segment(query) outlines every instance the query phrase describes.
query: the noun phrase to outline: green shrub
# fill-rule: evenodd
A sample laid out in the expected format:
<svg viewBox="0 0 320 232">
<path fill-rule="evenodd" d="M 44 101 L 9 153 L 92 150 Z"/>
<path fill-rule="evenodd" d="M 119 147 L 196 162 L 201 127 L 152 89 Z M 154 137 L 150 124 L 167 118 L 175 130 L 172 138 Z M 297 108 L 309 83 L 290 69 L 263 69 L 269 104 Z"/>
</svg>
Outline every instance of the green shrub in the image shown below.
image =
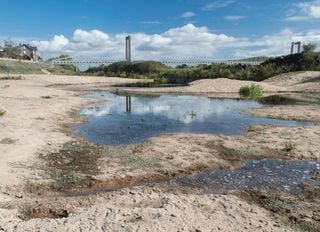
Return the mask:
<svg viewBox="0 0 320 232">
<path fill-rule="evenodd" d="M 4 116 L 6 113 L 6 111 L 2 109 L 0 109 L 0 117 Z"/>
<path fill-rule="evenodd" d="M 0 77 L 0 80 L 20 80 L 24 79 L 20 76 L 3 76 L 5 77 Z"/>
<path fill-rule="evenodd" d="M 252 84 L 250 85 L 252 86 L 242 86 L 240 89 L 240 95 L 247 98 L 253 99 L 257 99 L 261 97 L 262 97 L 263 93 L 263 89 L 260 85 Z"/>
<path fill-rule="evenodd" d="M 1 140 L 0 139 L 0 144 L 4 144 L 8 145 L 13 144 L 17 141 L 19 140 L 15 140 L 10 138 L 5 138 Z"/>
<path fill-rule="evenodd" d="M 41 96 L 42 99 L 52 99 L 52 97 L 50 96 Z"/>
<path fill-rule="evenodd" d="M 290 140 L 288 142 L 287 140 L 284 144 L 285 147 L 284 147 L 283 151 L 288 152 L 290 152 L 297 149 L 297 143 L 294 142 Z"/>
</svg>

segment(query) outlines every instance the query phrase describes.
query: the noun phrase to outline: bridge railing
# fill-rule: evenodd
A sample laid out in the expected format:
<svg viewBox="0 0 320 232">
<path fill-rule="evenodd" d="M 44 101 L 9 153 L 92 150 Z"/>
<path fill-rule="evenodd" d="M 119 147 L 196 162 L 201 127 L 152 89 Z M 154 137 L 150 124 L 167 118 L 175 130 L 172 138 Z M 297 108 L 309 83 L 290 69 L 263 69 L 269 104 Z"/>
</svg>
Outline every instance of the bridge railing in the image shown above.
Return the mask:
<svg viewBox="0 0 320 232">
<path fill-rule="evenodd" d="M 244 65 L 259 65 L 263 62 L 259 61 L 251 61 L 231 60 L 181 60 L 177 59 L 175 60 L 171 59 L 173 60 L 154 60 L 160 62 L 166 65 L 184 65 L 182 64 L 191 65 L 210 64 L 215 63 L 213 64 L 218 64 L 237 65 L 239 64 Z M 56 65 L 81 65 L 85 64 L 90 65 L 98 65 L 107 64 L 109 65 L 113 63 L 119 62 L 125 60 L 106 60 L 102 59 L 96 60 L 89 60 L 83 59 L 81 60 L 53 60 L 52 63 Z"/>
<path fill-rule="evenodd" d="M 52 64 L 59 65 L 69 65 L 89 64 L 110 64 L 122 61 L 123 60 L 54 60 L 53 59 Z"/>
</svg>

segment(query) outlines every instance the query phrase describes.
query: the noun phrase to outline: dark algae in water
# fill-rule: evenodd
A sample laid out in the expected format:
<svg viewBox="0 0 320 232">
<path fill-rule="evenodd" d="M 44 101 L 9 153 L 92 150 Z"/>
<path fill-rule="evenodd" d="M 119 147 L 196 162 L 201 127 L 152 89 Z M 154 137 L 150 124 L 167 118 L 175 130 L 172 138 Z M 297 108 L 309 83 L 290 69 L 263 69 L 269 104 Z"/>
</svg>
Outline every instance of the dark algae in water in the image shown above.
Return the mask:
<svg viewBox="0 0 320 232">
<path fill-rule="evenodd" d="M 299 100 L 286 96 L 282 95 L 274 95 L 270 96 L 264 97 L 260 99 L 259 98 L 259 102 L 263 104 L 276 105 L 290 105 L 299 103 Z"/>
<path fill-rule="evenodd" d="M 320 186 L 320 181 L 312 178 L 312 173 L 315 171 L 320 170 L 320 162 L 298 161 L 287 161 L 275 159 L 265 159 L 261 160 L 251 160 L 246 162 L 242 167 L 231 170 L 220 170 L 208 172 L 204 172 L 192 177 L 186 177 L 178 179 L 174 182 L 180 185 L 200 187 L 204 188 L 215 193 L 227 193 L 232 190 L 243 190 L 259 188 L 263 188 L 269 190 L 281 191 L 291 193 L 301 193 L 303 190 L 303 184 L 317 185 Z"/>
</svg>

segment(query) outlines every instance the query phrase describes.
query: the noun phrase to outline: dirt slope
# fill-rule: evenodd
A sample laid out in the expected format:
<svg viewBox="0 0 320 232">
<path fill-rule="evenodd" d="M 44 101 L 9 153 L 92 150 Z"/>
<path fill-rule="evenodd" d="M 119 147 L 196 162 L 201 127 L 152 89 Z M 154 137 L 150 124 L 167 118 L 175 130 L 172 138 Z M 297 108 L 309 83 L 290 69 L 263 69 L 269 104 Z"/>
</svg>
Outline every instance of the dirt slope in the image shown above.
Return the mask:
<svg viewBox="0 0 320 232">
<path fill-rule="evenodd" d="M 310 92 L 320 92 L 320 71 L 305 71 L 307 72 L 288 73 L 279 75 L 266 80 L 262 83 L 266 83 L 271 85 L 275 85 L 287 88 L 288 91 Z"/>
</svg>

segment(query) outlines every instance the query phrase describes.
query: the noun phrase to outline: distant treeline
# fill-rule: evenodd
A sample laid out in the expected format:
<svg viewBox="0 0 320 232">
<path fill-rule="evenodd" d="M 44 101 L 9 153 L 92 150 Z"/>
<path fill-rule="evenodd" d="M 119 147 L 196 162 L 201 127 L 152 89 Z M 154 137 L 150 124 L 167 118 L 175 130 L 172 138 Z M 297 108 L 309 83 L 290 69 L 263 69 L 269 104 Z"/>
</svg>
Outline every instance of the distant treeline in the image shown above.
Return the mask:
<svg viewBox="0 0 320 232">
<path fill-rule="evenodd" d="M 273 76 L 284 73 L 305 70 L 316 71 L 320 71 L 320 53 L 314 52 L 315 46 L 312 50 L 306 48 L 305 52 L 291 55 L 268 59 L 260 65 L 255 66 L 238 64 L 238 65 L 215 64 L 207 65 L 199 65 L 195 67 L 189 67 L 186 65 L 182 65 L 174 68 L 166 66 L 158 62 L 153 61 L 137 62 L 130 63 L 128 62 L 122 62 L 114 63 L 108 66 L 102 66 L 94 68 L 91 68 L 85 72 L 90 75 L 111 76 L 115 76 L 135 78 L 148 78 L 153 79 L 157 82 L 166 83 L 171 83 L 184 84 L 198 79 L 221 78 L 225 78 L 241 80 L 248 80 L 261 81 Z"/>
</svg>

